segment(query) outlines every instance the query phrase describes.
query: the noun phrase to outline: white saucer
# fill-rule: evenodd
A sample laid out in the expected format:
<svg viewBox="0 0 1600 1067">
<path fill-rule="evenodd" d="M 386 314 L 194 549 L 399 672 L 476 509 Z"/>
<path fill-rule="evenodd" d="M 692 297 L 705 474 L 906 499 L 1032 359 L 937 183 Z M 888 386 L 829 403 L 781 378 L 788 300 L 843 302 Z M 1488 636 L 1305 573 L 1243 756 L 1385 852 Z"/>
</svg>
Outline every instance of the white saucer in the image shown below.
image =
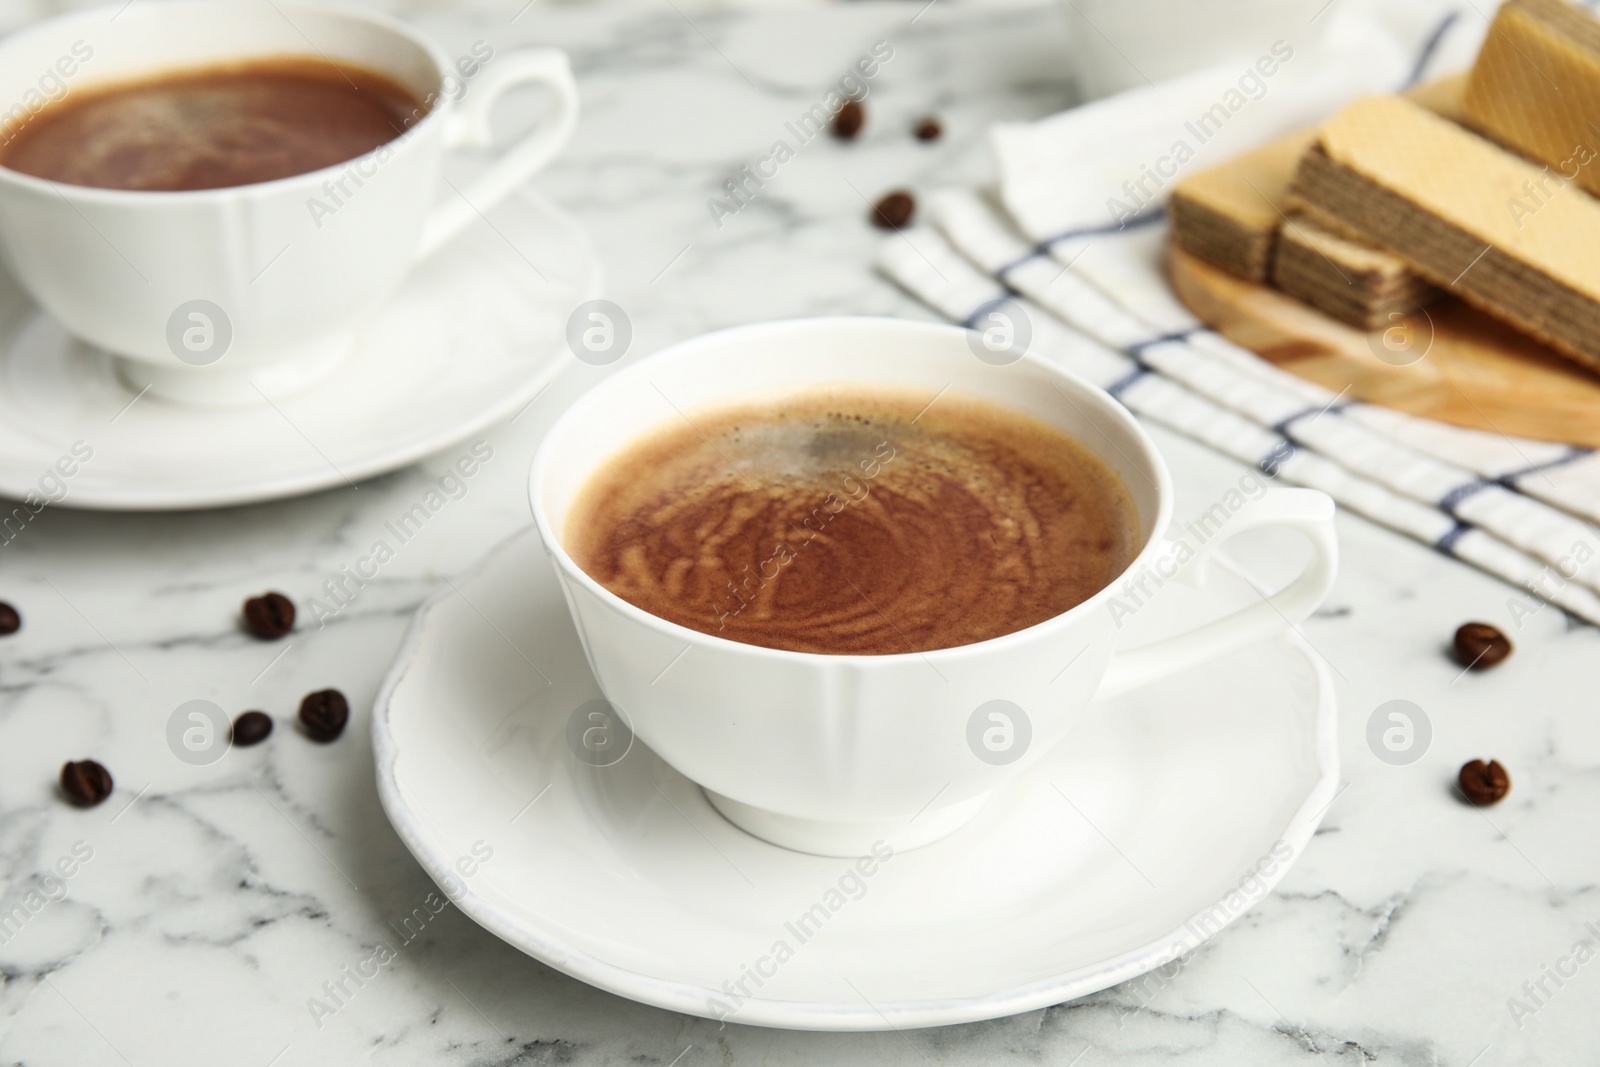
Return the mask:
<svg viewBox="0 0 1600 1067">
<path fill-rule="evenodd" d="M 214 409 L 175 405 L 128 389 L 116 375 L 112 359 L 74 340 L 0 271 L 0 495 L 22 499 L 56 465 L 81 440 L 94 454 L 64 480 L 67 494 L 56 506 L 138 510 L 202 508 L 273 499 L 347 484 L 397 468 L 456 443 L 523 408 L 572 357 L 565 343 L 566 321 L 576 305 L 599 295 L 601 268 L 577 221 L 525 188 L 412 272 L 398 293 L 360 328 L 353 349 L 329 376 L 298 394 L 251 407 Z"/>
<path fill-rule="evenodd" d="M 690 1014 L 776 1027 L 847 1031 L 944 1025 L 1004 1016 L 1084 996 L 1170 961 L 1257 903 L 1302 851 L 1336 792 L 1337 764 L 1332 687 L 1322 664 L 1297 638 L 1265 643 L 1114 702 L 952 837 L 896 855 L 852 882 L 853 861 L 791 852 L 740 832 L 639 741 L 612 767 L 580 763 L 565 739 L 574 710 L 599 696 L 547 557 L 531 529 L 496 550 L 477 573 L 420 610 L 376 702 L 374 730 L 379 796 L 400 837 L 464 912 L 505 941 L 571 976 L 634 1000 Z M 1218 572 L 1206 593 L 1168 585 L 1159 628 L 1148 607 L 1130 620 L 1130 646 L 1254 595 L 1237 577 Z M 815 904 L 824 908 L 800 940 L 793 924 Z M 793 952 L 779 964 L 779 940 Z"/>
</svg>

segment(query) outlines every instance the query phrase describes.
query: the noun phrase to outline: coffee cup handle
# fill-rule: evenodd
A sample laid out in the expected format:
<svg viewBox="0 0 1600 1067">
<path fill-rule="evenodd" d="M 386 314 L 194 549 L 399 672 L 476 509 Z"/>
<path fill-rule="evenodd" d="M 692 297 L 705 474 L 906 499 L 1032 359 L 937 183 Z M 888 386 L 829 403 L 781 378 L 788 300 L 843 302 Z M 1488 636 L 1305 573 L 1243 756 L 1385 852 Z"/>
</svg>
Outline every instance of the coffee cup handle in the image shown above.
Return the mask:
<svg viewBox="0 0 1600 1067">
<path fill-rule="evenodd" d="M 1186 632 L 1115 654 L 1097 695 L 1112 696 L 1155 681 L 1275 635 L 1300 623 L 1322 604 L 1334 583 L 1339 553 L 1334 525 L 1335 504 L 1328 495 L 1311 489 L 1273 489 L 1245 505 L 1201 543 L 1193 525 L 1181 540 L 1170 542 L 1166 554 L 1156 556 L 1156 576 L 1202 587 L 1214 549 L 1239 532 L 1264 527 L 1287 528 L 1301 533 L 1312 547 L 1312 558 L 1302 573 L 1283 589 L 1229 615 Z M 1161 560 L 1175 560 L 1175 573 L 1160 574 Z"/>
<path fill-rule="evenodd" d="M 554 158 L 565 147 L 575 131 L 579 112 L 578 91 L 566 53 L 556 48 L 532 48 L 513 52 L 495 59 L 449 117 L 443 140 L 446 150 L 464 147 L 488 149 L 495 144 L 489 119 L 495 103 L 509 89 L 526 84 L 543 84 L 551 91 L 551 112 L 539 127 L 512 146 L 480 176 L 463 188 L 453 188 L 425 223 L 416 258 L 426 257 L 478 219 Z"/>
</svg>

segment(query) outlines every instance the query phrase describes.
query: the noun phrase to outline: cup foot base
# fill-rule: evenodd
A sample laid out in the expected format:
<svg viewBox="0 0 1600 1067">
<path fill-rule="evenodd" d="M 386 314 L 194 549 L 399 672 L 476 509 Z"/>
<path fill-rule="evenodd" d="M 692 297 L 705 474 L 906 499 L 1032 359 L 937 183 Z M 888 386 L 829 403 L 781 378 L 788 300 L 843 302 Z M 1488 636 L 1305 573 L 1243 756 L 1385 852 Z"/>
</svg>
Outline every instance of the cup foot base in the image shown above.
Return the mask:
<svg viewBox="0 0 1600 1067">
<path fill-rule="evenodd" d="M 973 818 L 989 798 L 987 793 L 953 805 L 926 810 L 915 817 L 864 821 L 831 821 L 806 819 L 779 814 L 738 802 L 707 789 L 702 789 L 711 805 L 732 824 L 755 837 L 791 850 L 824 856 L 857 857 L 872 854 L 874 845 L 886 844 L 898 853 L 929 844 L 954 832 Z"/>
<path fill-rule="evenodd" d="M 307 389 L 334 373 L 353 346 L 354 332 L 346 330 L 323 337 L 276 356 L 272 361 L 252 366 L 228 366 L 226 360 L 208 366 L 160 365 L 113 354 L 113 362 L 118 379 L 129 389 L 172 403 L 198 407 L 239 407 L 279 399 Z"/>
</svg>

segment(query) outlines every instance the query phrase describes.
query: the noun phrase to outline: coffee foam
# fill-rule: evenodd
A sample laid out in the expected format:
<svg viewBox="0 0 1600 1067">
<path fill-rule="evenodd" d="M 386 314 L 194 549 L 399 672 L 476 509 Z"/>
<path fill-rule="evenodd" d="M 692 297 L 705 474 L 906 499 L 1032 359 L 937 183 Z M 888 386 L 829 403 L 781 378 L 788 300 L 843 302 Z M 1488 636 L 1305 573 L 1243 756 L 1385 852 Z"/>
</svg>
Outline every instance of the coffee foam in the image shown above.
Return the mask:
<svg viewBox="0 0 1600 1067">
<path fill-rule="evenodd" d="M 70 184 L 111 188 L 172 191 L 242 185 L 300 174 L 352 159 L 394 140 L 405 131 L 410 116 L 425 111 L 411 93 L 385 75 L 348 63 L 338 66 L 319 58 L 285 56 L 169 72 L 79 90 L 46 107 L 0 150 L 0 164 L 33 175 Z"/>
<path fill-rule="evenodd" d="M 876 391 L 810 394 L 781 402 L 703 412 L 639 438 L 607 462 L 584 486 L 567 517 L 564 545 L 582 568 L 609 590 L 645 610 L 695 630 L 768 647 L 822 653 L 883 654 L 924 651 L 981 641 L 1033 625 L 1067 610 L 1109 584 L 1138 553 L 1137 514 L 1127 490 L 1105 464 L 1076 441 L 1020 413 L 983 401 L 945 393 L 929 408 L 929 397 Z"/>
</svg>

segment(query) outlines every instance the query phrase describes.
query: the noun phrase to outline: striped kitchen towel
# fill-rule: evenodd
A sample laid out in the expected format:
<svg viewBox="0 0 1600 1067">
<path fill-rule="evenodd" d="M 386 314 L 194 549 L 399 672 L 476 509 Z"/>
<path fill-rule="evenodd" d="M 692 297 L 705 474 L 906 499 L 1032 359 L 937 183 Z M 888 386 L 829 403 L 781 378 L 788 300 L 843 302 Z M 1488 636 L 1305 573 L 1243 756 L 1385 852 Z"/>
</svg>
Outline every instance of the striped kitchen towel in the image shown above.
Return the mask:
<svg viewBox="0 0 1600 1067">
<path fill-rule="evenodd" d="M 1159 195 L 1134 205 L 1116 176 L 1141 172 L 1137 153 L 1149 149 L 1151 128 L 1172 129 L 1175 98 L 1167 84 L 1122 95 L 1024 127 L 999 128 L 993 139 L 1002 179 L 996 196 L 955 189 L 928 198 L 930 224 L 886 240 L 878 264 L 889 277 L 944 315 L 977 329 L 1020 318 L 1031 327 L 1031 346 L 1108 389 L 1137 414 L 1198 439 L 1287 483 L 1322 488 L 1347 508 L 1510 581 L 1532 595 L 1510 598 L 1514 617 L 1538 610 L 1538 596 L 1591 623 L 1600 621 L 1600 456 L 1590 450 L 1456 428 L 1358 402 L 1287 374 L 1201 325 L 1171 294 L 1160 267 L 1165 228 Z M 1352 95 L 1326 74 L 1346 64 L 1338 39 L 1348 22 L 1304 58 L 1297 80 L 1284 79 L 1278 113 L 1238 118 L 1234 143 L 1243 143 L 1248 122 L 1264 139 L 1280 133 L 1282 114 L 1305 115 L 1319 99 L 1326 114 Z M 1386 40 L 1418 39 L 1411 62 L 1392 60 L 1377 75 L 1412 81 L 1451 49 L 1468 60 L 1483 27 L 1451 34 L 1466 18 L 1449 11 L 1422 31 L 1412 8 L 1412 25 L 1385 24 Z M 1370 43 L 1376 15 L 1349 1 Z M 1076 157 L 1081 167 L 1068 182 L 1058 173 Z M 1122 139 L 1104 136 L 1116 128 L 1142 132 Z M 1355 80 L 1374 77 L 1370 63 Z"/>
</svg>

